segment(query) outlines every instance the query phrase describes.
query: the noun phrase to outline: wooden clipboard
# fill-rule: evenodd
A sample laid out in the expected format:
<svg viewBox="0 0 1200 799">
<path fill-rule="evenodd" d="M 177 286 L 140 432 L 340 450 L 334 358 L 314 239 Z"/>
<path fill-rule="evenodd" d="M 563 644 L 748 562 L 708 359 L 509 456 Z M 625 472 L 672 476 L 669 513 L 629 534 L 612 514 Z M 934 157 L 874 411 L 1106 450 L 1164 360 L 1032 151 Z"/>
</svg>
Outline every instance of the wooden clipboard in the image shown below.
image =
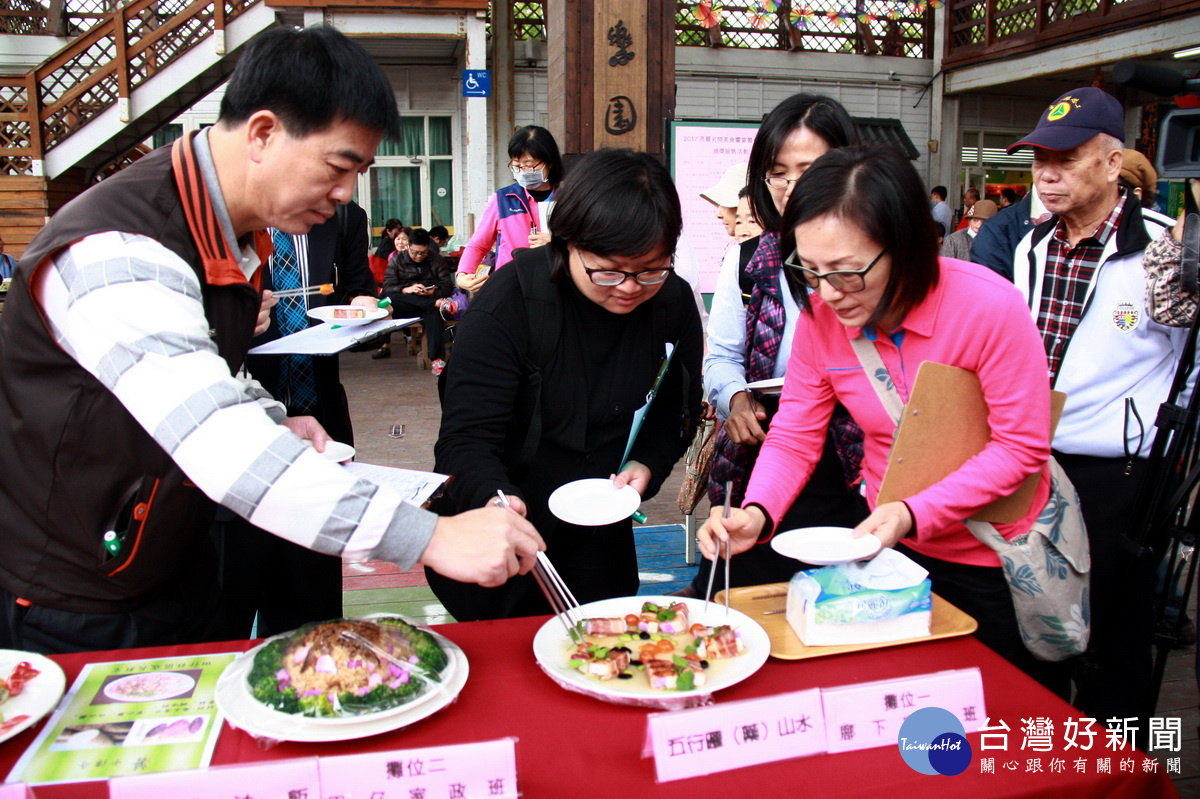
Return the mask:
<svg viewBox="0 0 1200 799">
<path fill-rule="evenodd" d="M 901 500 L 934 485 L 961 467 L 967 460 L 980 452 L 989 441 L 988 408 L 977 376 L 968 370 L 931 362 L 923 362 L 920 366 L 891 451 L 877 504 Z M 1029 512 L 1041 473 L 1039 473 L 1030 476 L 1015 493 L 992 502 L 971 518 L 976 520 L 1003 524 L 1017 522 Z M 1051 391 L 1051 440 L 1061 415 L 1066 396 L 1063 392 Z"/>
</svg>

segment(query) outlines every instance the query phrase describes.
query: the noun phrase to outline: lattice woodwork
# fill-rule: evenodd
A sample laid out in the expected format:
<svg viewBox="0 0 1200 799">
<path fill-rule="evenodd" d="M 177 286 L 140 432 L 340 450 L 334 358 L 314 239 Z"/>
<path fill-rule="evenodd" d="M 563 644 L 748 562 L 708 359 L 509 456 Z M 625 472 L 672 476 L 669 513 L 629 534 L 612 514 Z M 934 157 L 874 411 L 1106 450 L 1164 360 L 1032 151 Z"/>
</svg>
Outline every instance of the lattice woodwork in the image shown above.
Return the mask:
<svg viewBox="0 0 1200 799">
<path fill-rule="evenodd" d="M 540 0 L 512 2 L 512 33 L 515 40 L 546 40 L 544 2 Z"/>
</svg>

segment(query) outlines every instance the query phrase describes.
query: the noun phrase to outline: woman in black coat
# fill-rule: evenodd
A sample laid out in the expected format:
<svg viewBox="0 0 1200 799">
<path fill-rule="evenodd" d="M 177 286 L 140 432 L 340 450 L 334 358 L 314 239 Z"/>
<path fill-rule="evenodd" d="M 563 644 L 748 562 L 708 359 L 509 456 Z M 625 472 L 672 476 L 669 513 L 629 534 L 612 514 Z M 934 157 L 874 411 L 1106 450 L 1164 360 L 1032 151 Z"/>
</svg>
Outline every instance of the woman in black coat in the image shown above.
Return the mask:
<svg viewBox="0 0 1200 799">
<path fill-rule="evenodd" d="M 547 544 L 547 554 L 580 602 L 635 594 L 639 585 L 631 520 L 588 528 L 560 521 L 547 508 L 553 490 L 577 479 L 611 477 L 618 486 L 632 485 L 645 500 L 655 494 L 687 446 L 700 407 L 702 334 L 698 313 L 686 282 L 673 273 L 672 257 L 682 224 L 677 194 L 665 167 L 648 155 L 625 150 L 598 150 L 581 159 L 560 189 L 555 214 L 555 235 L 548 246 L 519 252 L 510 268 L 497 272 L 473 302 L 457 329 L 454 356 L 446 371 L 441 432 L 435 450 L 437 471 L 454 475 L 444 505 L 461 509 L 486 506 L 501 493 L 537 527 Z M 528 574 L 494 590 L 462 584 L 427 569 L 430 586 L 455 619 L 468 620 L 549 613 L 551 609 Z M 644 404 L 669 351 L 674 353 L 627 459 L 622 463 L 636 410 Z"/>
</svg>

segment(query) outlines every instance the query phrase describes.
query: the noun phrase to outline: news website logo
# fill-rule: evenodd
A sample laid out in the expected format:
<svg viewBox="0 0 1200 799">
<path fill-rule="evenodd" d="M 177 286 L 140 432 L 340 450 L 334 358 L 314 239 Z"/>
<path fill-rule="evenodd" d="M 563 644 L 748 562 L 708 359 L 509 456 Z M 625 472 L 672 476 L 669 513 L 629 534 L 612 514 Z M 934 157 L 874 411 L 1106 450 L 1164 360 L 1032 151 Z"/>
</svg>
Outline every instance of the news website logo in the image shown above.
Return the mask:
<svg viewBox="0 0 1200 799">
<path fill-rule="evenodd" d="M 962 723 L 955 715 L 944 709 L 936 707 L 927 707 L 916 710 L 905 719 L 899 731 L 898 746 L 901 755 L 908 766 L 921 774 L 951 776 L 961 774 L 971 763 L 973 754 Z"/>
</svg>

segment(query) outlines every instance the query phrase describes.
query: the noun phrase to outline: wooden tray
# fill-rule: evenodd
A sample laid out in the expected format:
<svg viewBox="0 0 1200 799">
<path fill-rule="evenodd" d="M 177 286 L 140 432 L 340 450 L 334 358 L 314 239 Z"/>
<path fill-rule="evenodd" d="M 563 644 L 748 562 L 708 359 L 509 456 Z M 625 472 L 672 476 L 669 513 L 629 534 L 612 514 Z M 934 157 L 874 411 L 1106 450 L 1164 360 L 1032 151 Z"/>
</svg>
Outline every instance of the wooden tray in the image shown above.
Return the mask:
<svg viewBox="0 0 1200 799">
<path fill-rule="evenodd" d="M 850 645 L 808 646 L 802 643 L 786 620 L 787 582 L 735 588 L 731 591 L 731 606 L 755 620 L 766 630 L 771 642 L 771 655 L 780 659 L 805 659 L 895 646 L 961 636 L 973 633 L 978 627 L 976 620 L 937 595 L 933 594 L 931 632 L 929 636 L 892 641 Z M 715 602 L 724 602 L 724 591 L 719 591 L 714 598 Z"/>
</svg>

